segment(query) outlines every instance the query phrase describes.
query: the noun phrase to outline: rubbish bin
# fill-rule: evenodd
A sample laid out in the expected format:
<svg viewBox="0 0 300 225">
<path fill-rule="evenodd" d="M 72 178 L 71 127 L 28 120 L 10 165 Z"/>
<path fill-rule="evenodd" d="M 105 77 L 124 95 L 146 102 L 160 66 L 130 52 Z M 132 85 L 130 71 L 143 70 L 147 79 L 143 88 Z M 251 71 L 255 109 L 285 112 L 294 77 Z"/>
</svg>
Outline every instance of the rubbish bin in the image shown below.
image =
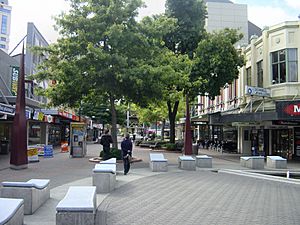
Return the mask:
<svg viewBox="0 0 300 225">
<path fill-rule="evenodd" d="M 1 140 L 0 143 L 0 154 L 8 154 L 9 152 L 9 142 L 6 140 Z"/>
<path fill-rule="evenodd" d="M 194 155 L 198 155 L 198 144 L 193 144 L 192 147 L 192 151 Z"/>
</svg>

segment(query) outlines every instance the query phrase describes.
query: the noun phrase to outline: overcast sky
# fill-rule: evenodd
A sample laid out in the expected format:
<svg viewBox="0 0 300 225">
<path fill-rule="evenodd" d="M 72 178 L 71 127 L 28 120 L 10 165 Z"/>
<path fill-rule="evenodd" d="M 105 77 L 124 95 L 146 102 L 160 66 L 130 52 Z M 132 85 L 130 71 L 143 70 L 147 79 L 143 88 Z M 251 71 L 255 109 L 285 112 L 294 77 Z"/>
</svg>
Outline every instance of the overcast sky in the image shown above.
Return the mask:
<svg viewBox="0 0 300 225">
<path fill-rule="evenodd" d="M 53 16 L 56 16 L 62 12 L 68 10 L 68 3 L 64 0 L 9 0 L 9 5 L 12 6 L 12 17 L 10 41 L 10 51 L 14 48 L 19 41 L 26 35 L 27 22 L 33 22 L 48 42 L 51 43 L 55 42 L 58 36 L 57 32 L 53 28 L 54 23 Z M 300 13 L 300 0 L 231 0 L 235 3 L 246 4 L 248 5 L 248 19 L 255 24 L 262 28 L 265 26 L 273 25 L 284 21 L 297 20 Z M 148 7 L 140 11 L 140 16 L 155 14 L 164 12 L 164 8 L 165 0 L 144 0 Z M 18 49 L 15 53 L 14 54 L 18 53 Z"/>
</svg>

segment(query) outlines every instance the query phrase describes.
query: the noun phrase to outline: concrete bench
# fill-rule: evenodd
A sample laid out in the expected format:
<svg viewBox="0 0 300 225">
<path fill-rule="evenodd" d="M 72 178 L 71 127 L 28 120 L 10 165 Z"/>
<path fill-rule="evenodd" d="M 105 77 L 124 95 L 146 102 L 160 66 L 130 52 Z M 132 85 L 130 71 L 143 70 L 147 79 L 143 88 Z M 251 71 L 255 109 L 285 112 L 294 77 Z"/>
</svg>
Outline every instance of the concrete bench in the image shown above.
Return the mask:
<svg viewBox="0 0 300 225">
<path fill-rule="evenodd" d="M 198 155 L 200 156 L 196 156 L 196 166 L 200 168 L 212 168 L 212 157 L 210 157 L 206 155 Z"/>
<path fill-rule="evenodd" d="M 251 156 L 247 157 L 240 157 L 240 164 L 241 166 L 253 169 L 264 169 L 264 157 L 262 156 Z"/>
<path fill-rule="evenodd" d="M 116 158 L 111 158 L 107 160 L 105 160 L 100 162 L 100 164 L 116 164 Z"/>
<path fill-rule="evenodd" d="M 116 164 L 96 164 L 94 169 L 93 170 L 92 178 L 93 186 L 96 186 L 96 189 L 97 193 L 107 193 L 113 190 L 114 190 L 116 181 Z"/>
<path fill-rule="evenodd" d="M 168 171 L 168 163 L 167 159 L 165 159 L 163 154 L 161 153 L 150 153 L 150 162 L 149 162 L 152 172 L 164 172 Z"/>
<path fill-rule="evenodd" d="M 96 187 L 86 186 L 71 186 L 68 191 L 64 198 L 60 201 L 56 207 L 56 225 L 94 225 L 95 221 L 97 205 L 96 198 Z"/>
<path fill-rule="evenodd" d="M 287 159 L 285 159 L 279 156 L 267 156 L 267 167 L 279 169 L 286 169 L 287 167 Z"/>
<path fill-rule="evenodd" d="M 29 215 L 27 214 L 32 214 L 43 204 L 50 198 L 50 191 L 49 184 L 50 180 L 46 179 L 32 179 L 26 182 L 2 182 L 1 195 L 1 197 L 10 198 L 24 199 L 24 214 Z"/>
<path fill-rule="evenodd" d="M 0 225 L 23 225 L 24 215 L 24 200 L 22 199 L 1 198 L 0 198 Z"/>
<path fill-rule="evenodd" d="M 179 168 L 185 170 L 196 170 L 196 162 L 195 158 L 194 158 L 190 156 L 179 156 L 178 159 L 179 164 Z"/>
</svg>

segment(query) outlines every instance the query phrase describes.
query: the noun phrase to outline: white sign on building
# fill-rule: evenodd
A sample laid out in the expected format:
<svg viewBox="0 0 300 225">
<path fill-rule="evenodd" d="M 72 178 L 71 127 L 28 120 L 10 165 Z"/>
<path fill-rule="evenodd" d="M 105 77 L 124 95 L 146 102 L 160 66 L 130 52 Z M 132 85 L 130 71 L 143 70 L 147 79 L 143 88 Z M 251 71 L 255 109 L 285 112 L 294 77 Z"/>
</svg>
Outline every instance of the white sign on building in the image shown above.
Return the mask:
<svg viewBox="0 0 300 225">
<path fill-rule="evenodd" d="M 245 95 L 255 96 L 266 97 L 270 97 L 270 90 L 265 88 L 256 87 L 248 86 L 246 84 L 245 89 Z"/>
</svg>

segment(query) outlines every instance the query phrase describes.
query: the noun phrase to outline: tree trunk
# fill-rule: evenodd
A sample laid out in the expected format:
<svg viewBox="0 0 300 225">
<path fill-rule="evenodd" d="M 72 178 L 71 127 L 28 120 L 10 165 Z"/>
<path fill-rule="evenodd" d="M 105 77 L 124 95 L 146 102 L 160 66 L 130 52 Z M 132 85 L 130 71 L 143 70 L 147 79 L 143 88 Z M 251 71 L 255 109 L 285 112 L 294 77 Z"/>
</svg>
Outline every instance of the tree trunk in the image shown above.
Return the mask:
<svg viewBox="0 0 300 225">
<path fill-rule="evenodd" d="M 173 108 L 173 111 L 172 108 L 171 101 L 167 101 L 168 109 L 168 113 L 170 124 L 170 143 L 175 143 L 175 122 L 178 109 L 179 101 L 177 101 L 179 100 L 175 101 Z"/>
<path fill-rule="evenodd" d="M 111 133 L 113 141 L 113 145 L 112 143 L 113 148 L 118 148 L 117 137 L 117 118 L 115 106 L 115 99 L 113 95 L 109 94 L 110 105 L 111 111 L 111 124 L 112 128 L 111 129 Z"/>
</svg>

